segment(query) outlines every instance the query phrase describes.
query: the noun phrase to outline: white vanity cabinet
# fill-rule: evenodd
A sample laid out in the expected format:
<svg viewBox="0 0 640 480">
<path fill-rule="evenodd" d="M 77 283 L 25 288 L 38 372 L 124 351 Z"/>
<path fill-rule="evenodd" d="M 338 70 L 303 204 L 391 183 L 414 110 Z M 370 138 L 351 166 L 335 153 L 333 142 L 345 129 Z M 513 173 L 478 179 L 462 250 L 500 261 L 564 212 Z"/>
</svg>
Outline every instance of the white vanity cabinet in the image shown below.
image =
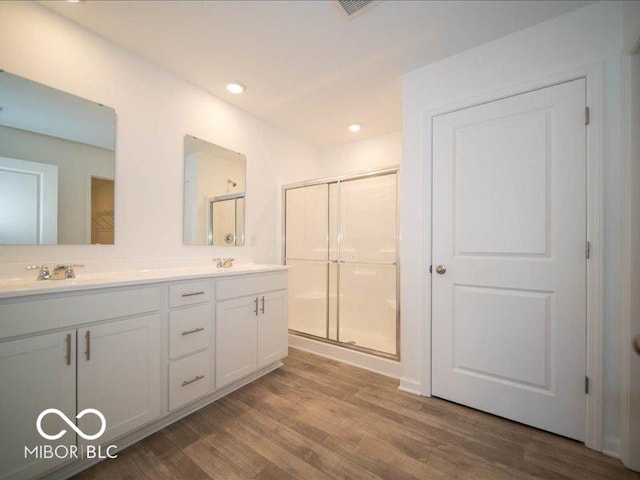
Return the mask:
<svg viewBox="0 0 640 480">
<path fill-rule="evenodd" d="M 287 355 L 287 293 L 288 279 L 286 271 L 267 275 L 258 275 L 220 280 L 216 286 L 216 387 L 221 388 L 261 368 L 278 361 Z"/>
<path fill-rule="evenodd" d="M 124 447 L 273 370 L 287 354 L 287 299 L 288 273 L 285 267 L 252 267 L 245 271 L 220 269 L 204 274 L 183 273 L 110 285 L 84 286 L 81 282 L 37 283 L 32 292 L 9 295 L 0 289 L 0 480 L 36 478 L 40 475 L 68 478 L 90 464 L 92 460 L 25 457 L 25 449 L 47 445 L 83 448 L 87 444 Z M 67 430 L 61 439 L 47 440 L 37 432 L 36 421 L 41 412 L 51 408 L 58 409 L 85 434 L 92 435 L 100 431 L 101 421 L 95 414 L 78 415 L 88 408 L 100 411 L 106 419 L 106 429 L 100 438 L 88 442 L 57 414 L 44 416 L 43 429 L 51 435 Z"/>
<path fill-rule="evenodd" d="M 0 343 L 0 479 L 17 478 L 27 478 L 64 462 L 59 460 L 25 459 L 24 448 L 45 444 L 75 444 L 75 433 L 69 432 L 62 438 L 54 442 L 47 441 L 38 434 L 35 425 L 38 414 L 48 408 L 56 408 L 72 419 L 76 416 L 76 405 L 75 330 L 66 330 L 58 332 Z M 43 428 L 46 432 L 55 433 L 68 428 L 58 417 L 50 415 L 43 420 Z"/>
<path fill-rule="evenodd" d="M 287 310 L 288 300 L 286 290 L 278 290 L 278 291 L 266 293 L 260 296 L 260 307 L 258 318 L 258 359 L 258 368 L 262 368 L 287 356 L 288 352 L 288 323 Z"/>
<path fill-rule="evenodd" d="M 103 435 L 91 444 L 104 444 L 157 418 L 160 414 L 160 347 L 159 343 L 160 321 L 160 293 L 157 287 L 92 290 L 76 295 L 41 295 L 0 302 L 0 419 L 0 479 L 29 478 L 74 459 L 70 458 L 36 459 L 36 454 L 25 457 L 25 447 L 32 449 L 44 445 L 63 446 L 80 446 L 85 442 L 75 434 L 56 412 L 46 415 L 42 424 L 44 432 L 53 435 L 66 429 L 66 436 L 51 442 L 44 438 L 36 430 L 37 417 L 46 409 L 57 408 L 84 433 L 94 434 L 100 430 L 101 422 L 97 416 L 88 414 L 76 420 L 76 415 L 87 408 L 98 409 L 106 418 L 106 429 Z M 18 337 L 4 339 L 7 331 Z M 49 333 L 38 333 L 37 329 L 53 331 Z"/>
<path fill-rule="evenodd" d="M 173 411 L 191 402 L 212 392 L 215 388 L 212 346 L 214 333 L 211 300 L 211 280 L 176 283 L 169 286 L 168 356 L 169 360 L 169 410 Z"/>
<path fill-rule="evenodd" d="M 104 444 L 157 418 L 160 413 L 160 353 L 159 344 L 160 318 L 158 313 L 154 313 L 78 329 L 77 382 L 77 408 L 79 413 L 88 408 L 93 408 L 102 412 L 107 421 L 107 427 L 105 432 L 96 443 Z M 78 427 L 85 432 L 96 432 L 101 428 L 96 415 L 86 415 L 78 420 Z"/>
</svg>

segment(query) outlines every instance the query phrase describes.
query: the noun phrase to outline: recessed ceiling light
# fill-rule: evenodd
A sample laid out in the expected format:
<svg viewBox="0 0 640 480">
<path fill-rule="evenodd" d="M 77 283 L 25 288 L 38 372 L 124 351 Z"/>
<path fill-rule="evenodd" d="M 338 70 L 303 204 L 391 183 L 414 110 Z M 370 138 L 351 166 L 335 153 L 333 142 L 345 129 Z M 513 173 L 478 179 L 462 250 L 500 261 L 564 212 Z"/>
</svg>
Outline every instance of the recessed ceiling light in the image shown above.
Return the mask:
<svg viewBox="0 0 640 480">
<path fill-rule="evenodd" d="M 352 132 L 358 132 L 361 130 L 361 126 L 358 124 L 352 124 L 348 126 L 348 130 Z"/>
<path fill-rule="evenodd" d="M 246 86 L 242 83 L 238 81 L 233 81 L 228 83 L 226 87 L 229 92 L 235 94 L 239 94 L 243 93 L 246 89 Z"/>
</svg>

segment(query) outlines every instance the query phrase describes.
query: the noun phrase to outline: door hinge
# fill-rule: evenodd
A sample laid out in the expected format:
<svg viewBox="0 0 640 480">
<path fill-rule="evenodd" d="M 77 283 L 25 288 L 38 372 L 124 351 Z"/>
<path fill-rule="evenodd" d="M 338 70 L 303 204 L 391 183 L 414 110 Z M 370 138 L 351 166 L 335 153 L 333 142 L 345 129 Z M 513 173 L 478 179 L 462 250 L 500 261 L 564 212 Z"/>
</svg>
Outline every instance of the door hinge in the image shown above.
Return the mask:
<svg viewBox="0 0 640 480">
<path fill-rule="evenodd" d="M 589 377 L 587 376 L 585 376 L 585 394 L 589 394 Z"/>
<path fill-rule="evenodd" d="M 586 107 L 585 108 L 585 125 L 589 125 L 590 121 L 590 110 L 588 106 Z"/>
<path fill-rule="evenodd" d="M 591 242 L 587 241 L 585 243 L 585 258 L 588 259 L 590 258 L 590 243 Z"/>
<path fill-rule="evenodd" d="M 432 265 L 430 265 L 429 272 L 432 273 L 433 271 Z"/>
</svg>

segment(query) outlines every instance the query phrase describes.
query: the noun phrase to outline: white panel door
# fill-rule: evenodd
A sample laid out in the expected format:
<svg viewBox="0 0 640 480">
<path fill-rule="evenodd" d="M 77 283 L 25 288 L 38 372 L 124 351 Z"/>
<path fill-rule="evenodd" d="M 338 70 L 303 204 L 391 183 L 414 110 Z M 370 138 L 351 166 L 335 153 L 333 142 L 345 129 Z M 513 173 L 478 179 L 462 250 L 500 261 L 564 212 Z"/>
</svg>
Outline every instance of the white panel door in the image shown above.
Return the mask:
<svg viewBox="0 0 640 480">
<path fill-rule="evenodd" d="M 0 157 L 0 244 L 57 244 L 58 167 L 53 165 Z"/>
<path fill-rule="evenodd" d="M 46 409 L 53 408 L 60 410 L 73 422 L 76 414 L 75 386 L 76 382 L 75 353 L 76 330 L 70 330 L 0 343 L 0 479 L 22 479 L 34 477 L 44 471 L 60 465 L 64 461 L 57 459 L 38 459 L 34 454 L 25 459 L 25 446 L 32 450 L 39 445 L 50 445 L 54 447 L 61 445 L 75 445 L 75 434 L 57 414 L 49 414 L 43 417 L 42 427 L 44 432 L 50 435 L 55 435 L 63 430 L 68 431 L 61 439 L 50 441 L 40 436 L 36 428 L 37 417 Z"/>
<path fill-rule="evenodd" d="M 585 80 L 580 79 L 436 117 L 433 122 L 433 172 L 432 391 L 434 395 L 575 439 L 584 440 L 585 430 L 586 240 L 586 173 Z M 438 264 L 446 266 L 446 273 L 435 272 Z"/>
<path fill-rule="evenodd" d="M 160 348 L 159 339 L 160 319 L 157 313 L 107 323 L 78 330 L 78 385 L 77 389 L 78 413 L 89 407 L 101 411 L 106 419 L 106 432 L 94 443 L 104 444 L 137 428 L 157 418 L 160 413 Z M 95 415 L 86 415 L 78 420 L 78 427 L 86 433 L 99 431 L 100 423 Z"/>
</svg>

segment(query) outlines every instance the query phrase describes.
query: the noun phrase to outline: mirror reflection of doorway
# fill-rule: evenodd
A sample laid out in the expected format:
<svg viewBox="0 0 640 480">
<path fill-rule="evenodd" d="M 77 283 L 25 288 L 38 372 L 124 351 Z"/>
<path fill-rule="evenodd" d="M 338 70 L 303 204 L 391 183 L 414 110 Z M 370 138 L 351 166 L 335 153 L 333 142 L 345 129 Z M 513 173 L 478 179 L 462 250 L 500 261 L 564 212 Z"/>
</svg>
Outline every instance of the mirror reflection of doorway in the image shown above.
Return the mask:
<svg viewBox="0 0 640 480">
<path fill-rule="evenodd" d="M 91 244 L 114 244 L 114 180 L 101 178 L 91 176 Z"/>
</svg>

